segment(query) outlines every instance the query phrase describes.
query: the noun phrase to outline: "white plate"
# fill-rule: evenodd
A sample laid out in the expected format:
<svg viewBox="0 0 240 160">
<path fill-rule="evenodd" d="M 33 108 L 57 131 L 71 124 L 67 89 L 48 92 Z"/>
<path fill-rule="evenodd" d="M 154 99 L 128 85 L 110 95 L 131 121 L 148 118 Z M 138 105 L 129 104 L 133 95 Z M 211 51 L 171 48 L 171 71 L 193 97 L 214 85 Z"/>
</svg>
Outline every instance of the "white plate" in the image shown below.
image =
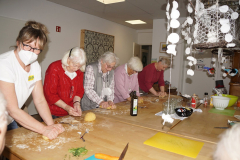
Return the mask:
<svg viewBox="0 0 240 160">
<path fill-rule="evenodd" d="M 231 42 L 233 40 L 233 36 L 230 34 L 226 34 L 225 37 L 225 41 L 227 42 Z"/>
<path fill-rule="evenodd" d="M 190 48 L 188 46 L 185 51 L 185 52 L 188 56 L 190 53 Z"/>
<path fill-rule="evenodd" d="M 176 33 L 171 33 L 168 37 L 169 42 L 173 43 L 177 43 L 179 40 L 179 35 Z"/>
<path fill-rule="evenodd" d="M 173 28 L 178 28 L 180 26 L 180 22 L 178 20 L 174 19 L 172 19 L 170 23 L 170 27 Z"/>
<path fill-rule="evenodd" d="M 230 25 L 228 24 L 224 24 L 223 26 L 222 24 L 221 31 L 222 33 L 226 33 L 230 31 Z"/>
<path fill-rule="evenodd" d="M 229 7 L 226 5 L 222 5 L 224 6 L 219 7 L 220 12 L 225 13 L 229 10 Z"/>
<path fill-rule="evenodd" d="M 237 12 L 233 12 L 231 15 L 231 19 L 235 19 L 234 20 L 238 18 L 239 14 Z"/>
<path fill-rule="evenodd" d="M 174 9 L 172 9 L 171 14 L 171 18 L 174 19 L 178 19 L 180 15 L 180 12 L 178 10 Z"/>
</svg>

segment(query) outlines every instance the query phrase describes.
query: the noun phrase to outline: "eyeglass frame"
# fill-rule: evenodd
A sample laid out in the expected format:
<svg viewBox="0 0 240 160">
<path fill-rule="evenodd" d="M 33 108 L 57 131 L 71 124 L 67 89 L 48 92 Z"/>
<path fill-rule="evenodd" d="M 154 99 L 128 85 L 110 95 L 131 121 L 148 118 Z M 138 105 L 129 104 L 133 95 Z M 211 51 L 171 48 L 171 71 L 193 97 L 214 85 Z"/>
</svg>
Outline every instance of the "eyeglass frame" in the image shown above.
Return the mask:
<svg viewBox="0 0 240 160">
<path fill-rule="evenodd" d="M 30 47 L 30 49 L 29 50 L 25 49 L 28 51 L 34 50 L 33 51 L 35 54 L 39 54 L 43 51 L 40 49 L 31 47 L 30 45 L 24 44 L 22 41 L 23 48 L 25 51 L 24 47 Z M 34 52 L 35 51 L 41 51 L 38 53 Z"/>
</svg>

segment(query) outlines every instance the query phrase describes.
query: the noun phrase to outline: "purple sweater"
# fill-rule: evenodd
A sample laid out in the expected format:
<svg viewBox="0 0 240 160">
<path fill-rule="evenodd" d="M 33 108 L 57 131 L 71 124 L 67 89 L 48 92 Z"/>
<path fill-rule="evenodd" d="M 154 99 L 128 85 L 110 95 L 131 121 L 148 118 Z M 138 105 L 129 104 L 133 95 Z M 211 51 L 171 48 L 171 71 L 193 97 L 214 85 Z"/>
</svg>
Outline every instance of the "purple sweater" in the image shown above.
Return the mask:
<svg viewBox="0 0 240 160">
<path fill-rule="evenodd" d="M 129 97 L 131 96 L 129 95 L 132 91 L 136 91 L 138 97 L 139 96 L 140 96 L 139 92 L 138 75 L 137 73 L 130 76 L 128 74 L 125 68 L 125 65 L 127 64 L 125 64 L 118 67 L 114 70 L 114 78 L 115 82 L 114 91 L 115 89 L 114 96 L 114 103 L 116 103 L 124 101 Z"/>
</svg>

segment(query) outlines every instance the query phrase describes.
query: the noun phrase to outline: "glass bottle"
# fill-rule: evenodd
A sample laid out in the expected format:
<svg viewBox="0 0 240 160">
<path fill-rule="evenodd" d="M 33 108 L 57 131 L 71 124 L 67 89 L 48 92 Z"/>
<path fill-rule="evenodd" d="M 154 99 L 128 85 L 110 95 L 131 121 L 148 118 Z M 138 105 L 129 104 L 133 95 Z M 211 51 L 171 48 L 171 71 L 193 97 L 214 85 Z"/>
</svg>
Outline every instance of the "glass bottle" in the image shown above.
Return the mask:
<svg viewBox="0 0 240 160">
<path fill-rule="evenodd" d="M 131 95 L 130 93 L 131 97 L 131 101 L 130 114 L 132 116 L 137 116 L 138 110 L 138 98 L 136 94 L 136 91 L 133 91 Z"/>
<path fill-rule="evenodd" d="M 209 97 L 207 91 L 206 93 L 205 91 L 203 100 L 204 102 L 204 107 L 207 107 L 209 103 L 210 98 Z"/>
</svg>

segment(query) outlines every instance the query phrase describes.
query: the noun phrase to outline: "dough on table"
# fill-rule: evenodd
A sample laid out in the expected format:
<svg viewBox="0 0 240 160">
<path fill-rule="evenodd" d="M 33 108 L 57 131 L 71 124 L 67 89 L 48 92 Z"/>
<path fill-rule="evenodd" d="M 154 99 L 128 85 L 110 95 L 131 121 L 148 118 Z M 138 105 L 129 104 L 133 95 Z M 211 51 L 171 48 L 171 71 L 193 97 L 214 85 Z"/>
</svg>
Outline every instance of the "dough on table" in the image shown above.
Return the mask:
<svg viewBox="0 0 240 160">
<path fill-rule="evenodd" d="M 167 96 L 168 95 L 163 95 L 165 96 L 159 96 L 159 98 L 163 98 Z"/>
<path fill-rule="evenodd" d="M 49 138 L 45 136 L 42 136 L 42 137 L 44 140 L 49 141 Z"/>
<path fill-rule="evenodd" d="M 89 112 L 85 115 L 84 120 L 88 122 L 93 121 L 96 119 L 96 115 L 92 112 Z"/>
<path fill-rule="evenodd" d="M 144 102 L 142 97 L 139 101 L 138 99 L 138 103 L 143 103 Z"/>
<path fill-rule="evenodd" d="M 75 124 L 79 122 L 80 121 L 74 120 L 73 121 L 72 119 L 71 124 Z"/>
<path fill-rule="evenodd" d="M 105 109 L 113 109 L 112 106 L 110 106 Z M 100 105 L 99 107 L 102 108 L 104 108 Z"/>
</svg>

